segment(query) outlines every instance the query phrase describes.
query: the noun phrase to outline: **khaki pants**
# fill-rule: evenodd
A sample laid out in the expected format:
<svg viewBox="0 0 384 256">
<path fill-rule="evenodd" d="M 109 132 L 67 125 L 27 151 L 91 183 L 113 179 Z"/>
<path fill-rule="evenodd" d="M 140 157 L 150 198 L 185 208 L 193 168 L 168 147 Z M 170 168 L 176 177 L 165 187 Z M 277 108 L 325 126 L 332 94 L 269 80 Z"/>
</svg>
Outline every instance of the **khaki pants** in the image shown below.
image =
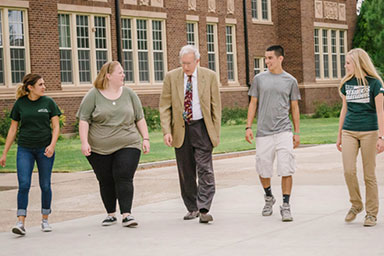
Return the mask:
<svg viewBox="0 0 384 256">
<path fill-rule="evenodd" d="M 342 132 L 342 155 L 344 170 L 344 174 L 350 197 L 350 201 L 353 208 L 359 209 L 363 208 L 363 203 L 361 197 L 357 176 L 356 165 L 356 159 L 358 154 L 359 146 L 361 149 L 361 153 L 363 166 L 364 178 L 366 190 L 366 202 L 365 206 L 367 214 L 368 215 L 376 217 L 377 216 L 379 204 L 378 199 L 378 189 L 375 172 L 376 162 L 376 145 L 378 137 L 378 131 L 372 131 L 360 132 L 344 130 Z"/>
</svg>

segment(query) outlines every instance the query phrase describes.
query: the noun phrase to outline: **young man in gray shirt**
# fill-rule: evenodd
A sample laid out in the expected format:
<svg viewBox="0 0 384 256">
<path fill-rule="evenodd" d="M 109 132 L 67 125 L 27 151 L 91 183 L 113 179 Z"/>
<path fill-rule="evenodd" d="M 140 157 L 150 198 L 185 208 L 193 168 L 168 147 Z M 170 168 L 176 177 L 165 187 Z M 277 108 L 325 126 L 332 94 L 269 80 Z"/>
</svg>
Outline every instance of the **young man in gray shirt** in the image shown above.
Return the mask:
<svg viewBox="0 0 384 256">
<path fill-rule="evenodd" d="M 270 216 L 273 212 L 273 206 L 276 200 L 272 194 L 271 189 L 271 179 L 273 172 L 273 163 L 276 156 L 277 158 L 277 174 L 282 177 L 282 183 L 283 203 L 280 207 L 280 211 L 282 216 L 282 221 L 292 221 L 293 219 L 291 214 L 289 201 L 292 187 L 292 176 L 295 171 L 295 162 L 293 149 L 299 146 L 300 142 L 299 128 L 300 118 L 298 102 L 301 99 L 297 81 L 293 76 L 283 70 L 282 65 L 284 57 L 284 50 L 280 45 L 270 46 L 266 51 L 265 56 L 265 62 L 268 68 L 268 71 L 255 75 L 249 93 L 251 99 L 248 110 L 246 133 L 245 138 L 251 144 L 253 139 L 252 124 L 257 110 L 256 156 L 256 169 L 259 175 L 261 183 L 265 191 L 265 205 L 262 212 L 262 216 Z M 291 108 L 294 131 L 292 134 L 292 126 L 289 117 L 289 111 Z"/>
</svg>

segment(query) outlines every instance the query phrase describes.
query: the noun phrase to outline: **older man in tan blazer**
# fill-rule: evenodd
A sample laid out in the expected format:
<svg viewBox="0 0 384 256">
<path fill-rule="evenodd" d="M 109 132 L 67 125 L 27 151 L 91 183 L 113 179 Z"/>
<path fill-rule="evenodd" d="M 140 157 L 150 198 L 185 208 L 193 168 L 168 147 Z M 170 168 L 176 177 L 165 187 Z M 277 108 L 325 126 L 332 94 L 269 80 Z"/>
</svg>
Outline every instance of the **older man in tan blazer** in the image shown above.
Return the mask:
<svg viewBox="0 0 384 256">
<path fill-rule="evenodd" d="M 196 218 L 200 216 L 200 223 L 207 223 L 213 220 L 209 212 L 215 191 L 215 185 L 212 161 L 212 151 L 219 143 L 221 119 L 221 105 L 219 88 L 216 75 L 213 71 L 198 66 L 200 55 L 197 49 L 194 46 L 188 45 L 182 48 L 179 55 L 181 67 L 173 70 L 165 75 L 162 92 L 160 100 L 160 114 L 161 124 L 164 136 L 164 143 L 170 147 L 175 147 L 175 151 L 182 197 L 188 212 L 184 217 L 184 221 Z M 198 178 L 198 184 L 196 184 L 196 173 Z"/>
</svg>

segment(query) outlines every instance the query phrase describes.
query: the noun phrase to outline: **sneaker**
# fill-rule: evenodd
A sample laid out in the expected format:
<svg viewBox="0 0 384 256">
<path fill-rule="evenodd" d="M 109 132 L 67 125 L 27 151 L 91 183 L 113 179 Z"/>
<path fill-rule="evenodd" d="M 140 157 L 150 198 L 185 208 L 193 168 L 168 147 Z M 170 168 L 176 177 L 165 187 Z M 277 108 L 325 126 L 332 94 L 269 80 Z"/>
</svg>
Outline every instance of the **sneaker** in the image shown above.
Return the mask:
<svg viewBox="0 0 384 256">
<path fill-rule="evenodd" d="M 12 229 L 12 233 L 23 236 L 26 234 L 26 230 L 25 230 L 23 222 L 19 221 L 18 221 L 14 227 Z"/>
<path fill-rule="evenodd" d="M 262 215 L 265 216 L 271 216 L 273 212 L 273 205 L 275 204 L 276 200 L 274 197 L 275 196 L 268 196 L 264 195 L 265 203 L 264 207 L 262 211 Z"/>
<path fill-rule="evenodd" d="M 191 211 L 193 212 L 189 212 L 182 218 L 185 220 L 189 220 L 194 219 L 198 217 L 199 217 L 200 214 L 199 211 Z"/>
<path fill-rule="evenodd" d="M 108 215 L 102 222 L 102 226 L 109 226 L 114 224 L 117 223 L 117 218 L 113 216 Z"/>
<path fill-rule="evenodd" d="M 363 208 L 357 209 L 353 207 L 351 207 L 351 208 L 348 212 L 345 218 L 345 222 L 352 222 L 361 211 L 362 213 Z"/>
<path fill-rule="evenodd" d="M 133 227 L 138 225 L 138 224 L 135 220 L 133 216 L 129 215 L 123 219 L 122 222 L 122 226 L 125 227 Z"/>
<path fill-rule="evenodd" d="M 366 215 L 368 216 L 365 216 L 364 226 L 367 227 L 372 227 L 376 225 L 376 219 L 377 221 L 376 217 L 370 215 Z"/>
<path fill-rule="evenodd" d="M 293 219 L 291 215 L 290 206 L 288 203 L 283 203 L 282 207 L 281 205 L 280 208 L 280 212 L 282 217 L 282 221 L 284 222 L 288 222 L 293 221 Z"/>
<path fill-rule="evenodd" d="M 212 215 L 211 215 L 207 213 L 201 213 L 200 216 L 199 222 L 202 223 L 210 223 L 208 222 L 213 221 L 213 219 Z"/>
<path fill-rule="evenodd" d="M 41 225 L 41 230 L 44 232 L 51 232 L 52 230 L 51 226 L 49 224 L 47 219 L 43 219 Z"/>
</svg>

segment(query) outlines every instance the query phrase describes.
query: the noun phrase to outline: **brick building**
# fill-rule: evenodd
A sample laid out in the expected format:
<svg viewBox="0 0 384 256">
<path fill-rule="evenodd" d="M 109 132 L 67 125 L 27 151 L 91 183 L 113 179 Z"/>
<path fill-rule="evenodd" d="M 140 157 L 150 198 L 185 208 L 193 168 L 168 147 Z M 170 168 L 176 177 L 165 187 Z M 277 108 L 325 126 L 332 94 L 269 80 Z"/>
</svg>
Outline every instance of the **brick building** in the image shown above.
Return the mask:
<svg viewBox="0 0 384 256">
<path fill-rule="evenodd" d="M 281 44 L 286 50 L 284 68 L 297 78 L 303 99 L 300 103 L 300 108 L 303 113 L 313 112 L 313 103 L 317 101 L 335 102 L 339 100 L 337 86 L 344 73 L 345 54 L 350 49 L 356 21 L 356 0 L 148 0 L 0 0 L 0 110 L 11 108 L 14 102 L 15 88 L 25 74 L 30 72 L 39 73 L 45 78 L 48 96 L 52 96 L 68 117 L 65 132 L 71 131 L 77 109 L 83 96 L 90 89 L 98 71 L 104 62 L 111 60 L 121 60 L 125 70 L 126 84 L 137 92 L 144 106 L 157 107 L 164 74 L 169 70 L 178 67 L 178 53 L 183 44 L 194 44 L 201 53 L 201 66 L 208 67 L 216 71 L 220 81 L 223 106 L 230 107 L 238 106 L 245 107 L 248 103 L 248 86 L 254 75 L 264 70 L 264 51 L 270 44 Z"/>
</svg>

